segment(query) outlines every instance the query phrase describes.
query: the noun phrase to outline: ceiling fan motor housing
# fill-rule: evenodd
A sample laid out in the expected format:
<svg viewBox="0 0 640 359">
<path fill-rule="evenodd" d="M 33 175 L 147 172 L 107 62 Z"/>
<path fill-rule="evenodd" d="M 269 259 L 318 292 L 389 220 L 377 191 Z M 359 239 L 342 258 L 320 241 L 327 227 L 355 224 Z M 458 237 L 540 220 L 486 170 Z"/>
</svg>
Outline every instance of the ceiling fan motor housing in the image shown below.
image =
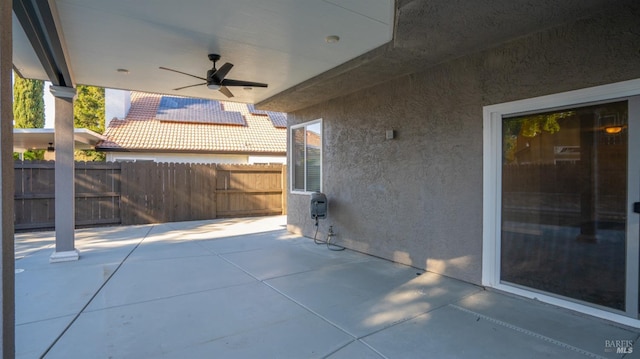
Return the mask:
<svg viewBox="0 0 640 359">
<path fill-rule="evenodd" d="M 175 88 L 174 91 L 175 91 L 196 86 L 200 86 L 206 84 L 207 87 L 212 90 L 218 90 L 227 97 L 233 97 L 233 94 L 228 90 L 226 86 L 239 86 L 247 88 L 250 87 L 267 87 L 267 84 L 239 80 L 225 79 L 228 72 L 233 68 L 233 64 L 229 63 L 225 63 L 219 70 L 216 67 L 216 62 L 222 57 L 218 54 L 208 54 L 209 60 L 213 62 L 212 69 L 208 70 L 205 78 L 169 68 L 164 67 L 160 67 L 160 69 L 170 71 L 197 78 L 207 82 Z"/>
<path fill-rule="evenodd" d="M 206 76 L 207 82 L 207 86 L 209 89 L 216 90 L 220 89 L 221 85 L 215 81 L 215 80 L 213 76 L 215 72 L 215 69 L 211 69 L 207 71 L 207 78 Z"/>
</svg>

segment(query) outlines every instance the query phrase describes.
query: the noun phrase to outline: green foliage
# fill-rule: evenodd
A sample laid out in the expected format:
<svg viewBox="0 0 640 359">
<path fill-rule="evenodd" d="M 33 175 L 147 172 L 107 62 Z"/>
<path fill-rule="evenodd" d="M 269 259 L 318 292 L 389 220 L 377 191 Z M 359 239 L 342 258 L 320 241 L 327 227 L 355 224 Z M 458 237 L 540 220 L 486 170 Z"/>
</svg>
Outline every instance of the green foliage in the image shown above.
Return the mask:
<svg viewBox="0 0 640 359">
<path fill-rule="evenodd" d="M 74 128 L 85 128 L 100 134 L 104 133 L 105 115 L 105 93 L 104 88 L 90 86 L 78 85 L 76 89 L 77 96 L 74 102 Z M 75 160 L 80 161 L 105 161 L 106 157 L 104 153 L 91 150 L 86 151 L 75 151 Z"/>
<path fill-rule="evenodd" d="M 563 112 L 557 112 L 524 116 L 507 120 L 503 122 L 503 159 L 507 164 L 515 160 L 515 153 L 517 149 L 517 143 L 518 136 L 532 138 L 544 132 L 553 134 L 561 130 L 558 120 L 576 115 L 576 111 L 565 111 Z"/>
<path fill-rule="evenodd" d="M 78 85 L 76 90 L 77 92 L 77 96 L 74 102 L 74 126 L 77 128 L 86 128 L 95 132 L 100 133 L 104 133 L 105 115 L 105 93 L 104 88 L 90 86 Z"/>
<path fill-rule="evenodd" d="M 45 150 L 29 150 L 23 153 L 23 160 L 27 161 L 32 160 L 44 160 L 44 156 Z M 20 154 L 14 151 L 13 156 L 14 160 L 19 160 L 20 158 Z"/>
<path fill-rule="evenodd" d="M 21 78 L 18 74 L 14 73 L 13 102 L 14 128 L 40 128 L 44 127 L 45 119 L 44 90 L 44 82 L 39 80 L 34 80 Z M 24 160 L 42 160 L 44 157 L 44 151 L 38 150 L 29 150 L 24 153 Z M 19 158 L 19 153 L 14 153 L 14 158 Z"/>
<path fill-rule="evenodd" d="M 560 126 L 557 120 L 575 115 L 575 111 L 567 111 L 565 112 L 559 112 L 548 114 L 541 114 L 532 116 L 528 116 L 521 119 L 521 128 L 520 132 L 522 136 L 529 137 L 534 137 L 544 131 L 552 134 L 560 131 Z"/>
<path fill-rule="evenodd" d="M 539 114 L 527 116 L 523 116 L 518 118 L 509 119 L 504 122 L 503 132 L 505 136 L 517 136 L 519 135 L 531 138 L 542 133 L 544 131 L 553 134 L 561 130 L 558 120 L 576 115 L 576 111 L 566 111 L 564 112 L 558 112 L 543 114 Z"/>
<path fill-rule="evenodd" d="M 93 162 L 97 161 L 98 162 L 102 162 L 106 161 L 106 155 L 104 152 L 100 152 L 93 150 L 78 150 L 74 151 L 74 160 L 76 161 Z"/>
<path fill-rule="evenodd" d="M 510 163 L 514 161 L 515 159 L 515 155 L 517 143 L 517 136 L 504 136 L 503 143 L 503 147 L 504 159 L 503 159 L 506 163 Z"/>
<path fill-rule="evenodd" d="M 39 80 L 24 79 L 15 74 L 14 78 L 13 97 L 14 128 L 40 128 L 44 127 L 45 120 L 44 97 L 44 82 Z"/>
</svg>

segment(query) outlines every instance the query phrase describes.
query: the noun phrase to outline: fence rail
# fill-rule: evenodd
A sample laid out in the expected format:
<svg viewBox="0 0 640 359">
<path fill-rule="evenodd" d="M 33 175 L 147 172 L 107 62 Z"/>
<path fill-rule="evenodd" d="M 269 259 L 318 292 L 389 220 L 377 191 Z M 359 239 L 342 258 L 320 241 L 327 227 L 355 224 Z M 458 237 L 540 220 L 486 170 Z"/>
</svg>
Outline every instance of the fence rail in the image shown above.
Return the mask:
<svg viewBox="0 0 640 359">
<path fill-rule="evenodd" d="M 603 163 L 596 169 L 585 167 L 584 163 L 561 163 L 557 164 L 504 165 L 502 169 L 502 192 L 501 196 L 503 209 L 502 219 L 508 221 L 535 221 L 548 224 L 573 225 L 589 221 L 596 221 L 609 224 L 626 223 L 626 172 L 608 163 Z"/>
<path fill-rule="evenodd" d="M 76 227 L 115 224 L 141 224 L 208 219 L 227 217 L 284 214 L 286 210 L 286 165 L 247 165 L 191 164 L 140 162 L 112 162 L 106 163 L 76 162 L 75 167 L 75 201 Z M 54 161 L 15 161 L 15 230 L 52 229 L 55 223 L 55 212 Z"/>
</svg>

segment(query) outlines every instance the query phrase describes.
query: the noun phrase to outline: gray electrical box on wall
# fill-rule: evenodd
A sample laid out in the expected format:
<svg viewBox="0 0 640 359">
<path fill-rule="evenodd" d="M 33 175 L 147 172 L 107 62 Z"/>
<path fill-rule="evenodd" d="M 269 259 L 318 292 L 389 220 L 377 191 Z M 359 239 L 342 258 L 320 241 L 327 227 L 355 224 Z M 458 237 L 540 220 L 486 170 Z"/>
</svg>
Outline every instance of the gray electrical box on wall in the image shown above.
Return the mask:
<svg viewBox="0 0 640 359">
<path fill-rule="evenodd" d="M 325 194 L 318 192 L 311 193 L 310 208 L 311 219 L 322 219 L 326 218 L 327 214 L 327 199 Z"/>
</svg>

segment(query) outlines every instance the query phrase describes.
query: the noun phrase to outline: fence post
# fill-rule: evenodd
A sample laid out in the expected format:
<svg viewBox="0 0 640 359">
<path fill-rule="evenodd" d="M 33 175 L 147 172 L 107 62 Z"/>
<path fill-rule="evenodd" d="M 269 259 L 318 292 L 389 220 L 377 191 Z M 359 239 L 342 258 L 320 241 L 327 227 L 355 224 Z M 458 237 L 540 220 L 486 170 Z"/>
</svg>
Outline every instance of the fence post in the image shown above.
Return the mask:
<svg viewBox="0 0 640 359">
<path fill-rule="evenodd" d="M 287 165 L 282 165 L 281 172 L 282 195 L 282 214 L 285 215 L 287 214 L 287 209 L 288 187 Z"/>
<path fill-rule="evenodd" d="M 217 218 L 217 167 L 214 163 L 209 165 L 210 173 L 210 178 L 209 180 L 211 197 L 209 199 L 211 210 L 212 218 Z"/>
</svg>

